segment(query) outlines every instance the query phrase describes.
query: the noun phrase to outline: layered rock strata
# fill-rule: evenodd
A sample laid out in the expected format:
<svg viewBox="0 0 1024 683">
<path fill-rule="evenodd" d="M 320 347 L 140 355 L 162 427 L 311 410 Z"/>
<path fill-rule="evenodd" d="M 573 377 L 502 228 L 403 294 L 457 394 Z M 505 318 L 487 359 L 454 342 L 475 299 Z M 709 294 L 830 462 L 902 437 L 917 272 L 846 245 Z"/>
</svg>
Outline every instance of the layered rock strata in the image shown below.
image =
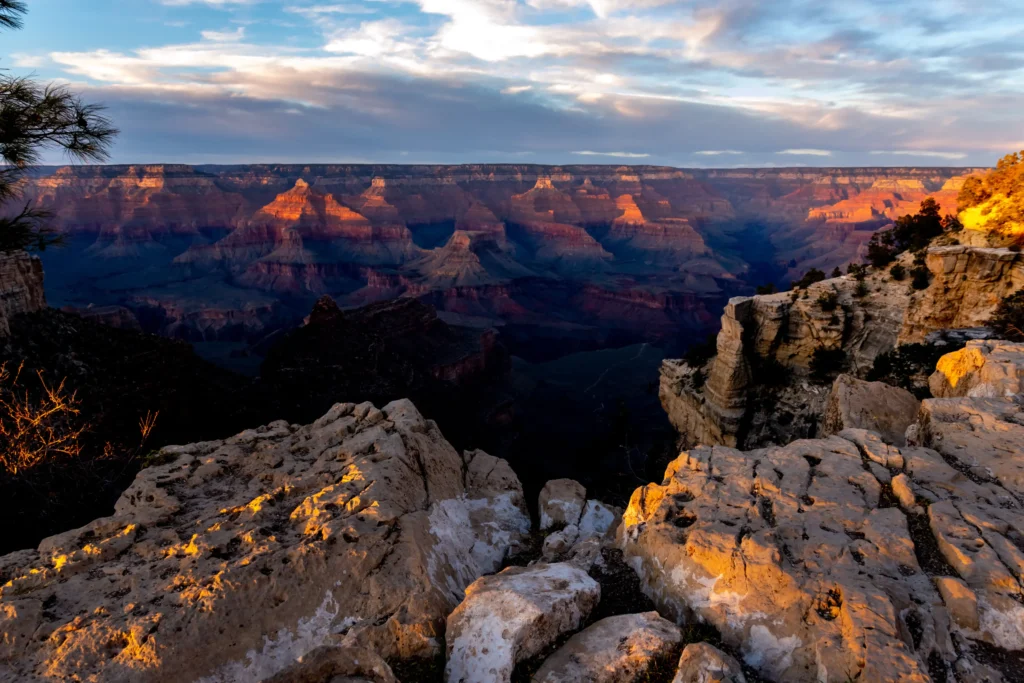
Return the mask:
<svg viewBox="0 0 1024 683">
<path fill-rule="evenodd" d="M 926 342 L 929 336 L 946 329 L 976 327 L 987 322 L 1002 299 L 1024 286 L 1024 260 L 1011 250 L 956 246 L 930 248 L 925 259 L 932 279 L 924 291 L 915 291 L 907 281 L 894 281 L 887 271 L 872 269 L 862 284 L 850 275 L 822 281 L 803 290 L 730 299 L 722 318 L 722 329 L 717 338 L 717 354 L 706 368 L 693 368 L 680 361 L 666 361 L 661 374 L 660 399 L 673 424 L 688 444 L 759 445 L 784 442 L 817 434 L 827 403 L 828 389 L 810 380 L 811 365 L 817 351 L 829 351 L 841 356 L 842 369 L 855 377 L 865 377 L 879 355 L 903 344 Z M 782 372 L 786 376 L 773 388 L 770 406 L 764 404 L 759 390 L 765 388 L 766 377 Z M 767 412 L 787 415 L 785 424 Z M 913 267 L 907 254 L 902 261 L 905 268 Z M 694 382 L 697 373 L 707 382 Z"/>
</svg>

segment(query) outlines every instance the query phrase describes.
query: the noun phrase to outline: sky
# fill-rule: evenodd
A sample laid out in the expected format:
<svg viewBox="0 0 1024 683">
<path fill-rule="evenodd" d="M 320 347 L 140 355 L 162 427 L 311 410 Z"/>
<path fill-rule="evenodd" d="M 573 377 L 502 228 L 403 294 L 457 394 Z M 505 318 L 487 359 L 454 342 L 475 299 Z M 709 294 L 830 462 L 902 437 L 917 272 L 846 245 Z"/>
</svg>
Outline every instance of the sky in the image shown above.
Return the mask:
<svg viewBox="0 0 1024 683">
<path fill-rule="evenodd" d="M 87 101 L 103 103 L 122 132 L 110 154 L 112 163 L 432 163 L 655 164 L 681 167 L 794 166 L 988 166 L 1006 153 L 1024 148 L 1024 0 L 403 0 L 30 0 L 25 29 L 0 33 L 0 65 L 11 73 L 71 84 Z M 65 161 L 55 151 L 44 158 L 48 164 Z"/>
</svg>

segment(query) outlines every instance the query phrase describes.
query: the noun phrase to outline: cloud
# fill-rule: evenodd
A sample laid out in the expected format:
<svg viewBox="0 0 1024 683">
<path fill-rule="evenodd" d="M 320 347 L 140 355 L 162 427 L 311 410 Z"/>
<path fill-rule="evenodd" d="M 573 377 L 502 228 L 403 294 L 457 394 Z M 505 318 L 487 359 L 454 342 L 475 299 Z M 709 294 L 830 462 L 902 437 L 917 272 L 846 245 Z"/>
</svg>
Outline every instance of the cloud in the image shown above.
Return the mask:
<svg viewBox="0 0 1024 683">
<path fill-rule="evenodd" d="M 615 152 L 580 151 L 576 151 L 571 154 L 585 156 L 605 156 L 610 157 L 635 159 L 640 158 L 649 158 L 651 155 L 647 153 Z"/>
<path fill-rule="evenodd" d="M 900 156 L 923 157 L 939 158 L 951 160 L 961 160 L 967 158 L 968 154 L 961 152 L 925 151 L 919 150 L 874 150 L 869 153 L 875 155 L 891 155 Z"/>
<path fill-rule="evenodd" d="M 734 155 L 740 155 L 744 153 L 737 150 L 703 150 L 694 152 L 695 155 L 704 156 L 711 156 Z"/>
<path fill-rule="evenodd" d="M 820 149 L 808 148 L 800 148 L 792 149 L 793 148 L 775 152 L 781 155 L 806 156 L 810 156 L 829 157 L 833 155 L 832 151 Z"/>
<path fill-rule="evenodd" d="M 254 5 L 265 0 L 160 0 L 162 5 L 173 6 L 206 5 L 219 8 L 226 8 L 231 6 Z"/>
<path fill-rule="evenodd" d="M 201 32 L 201 36 L 205 40 L 213 42 L 237 42 L 243 40 L 245 36 L 245 27 L 240 26 L 232 31 L 219 31 L 205 30 Z"/>
<path fill-rule="evenodd" d="M 160 0 L 166 5 L 195 6 L 174 11 L 174 17 L 201 26 L 201 6 L 228 9 L 250 6 L 245 16 L 290 25 L 275 36 L 257 29 L 207 30 L 196 43 L 171 42 L 131 37 L 115 49 L 109 42 L 75 51 L 48 51 L 42 36 L 32 54 L 11 55 L 19 66 L 54 69 L 55 74 L 92 89 L 98 101 L 115 100 L 132 122 L 143 112 L 193 112 L 184 118 L 156 117 L 167 128 L 154 132 L 194 150 L 186 138 L 176 137 L 185 120 L 214 126 L 212 103 L 219 102 L 245 120 L 258 113 L 283 126 L 301 124 L 327 140 L 340 130 L 360 132 L 346 149 L 370 159 L 390 154 L 389 139 L 404 140 L 410 159 L 477 161 L 483 156 L 524 154 L 556 163 L 582 149 L 593 155 L 679 163 L 696 159 L 709 164 L 778 164 L 788 156 L 803 164 L 877 163 L 879 154 L 988 163 L 1020 142 L 1019 112 L 1024 103 L 1024 50 L 1018 43 L 1024 20 L 989 5 L 873 0 L 839 6 L 810 0 L 512 0 L 292 0 L 288 4 L 253 0 Z M 202 152 L 251 154 L 251 145 L 267 145 L 263 126 L 254 122 L 230 132 L 223 145 L 211 140 Z M 123 155 L 163 147 L 139 136 L 126 134 Z M 324 149 L 301 135 L 294 141 L 311 154 Z M 643 157 L 601 150 L 657 149 Z"/>
</svg>

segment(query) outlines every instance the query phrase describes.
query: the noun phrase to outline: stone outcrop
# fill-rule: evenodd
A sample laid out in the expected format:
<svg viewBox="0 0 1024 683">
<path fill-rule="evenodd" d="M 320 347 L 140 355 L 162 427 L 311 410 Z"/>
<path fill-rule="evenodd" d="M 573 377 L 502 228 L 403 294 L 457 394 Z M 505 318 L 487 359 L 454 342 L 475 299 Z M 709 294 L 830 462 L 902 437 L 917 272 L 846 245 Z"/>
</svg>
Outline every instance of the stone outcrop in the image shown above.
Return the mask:
<svg viewBox="0 0 1024 683">
<path fill-rule="evenodd" d="M 738 662 L 732 657 L 722 652 L 713 646 L 706 643 L 696 643 L 687 646 L 683 651 L 678 664 L 678 669 L 672 683 L 746 683 L 746 679 Z"/>
<path fill-rule="evenodd" d="M 579 483 L 570 479 L 560 479 L 547 482 L 541 492 L 539 499 L 540 530 L 547 530 L 557 526 L 576 525 L 579 521 L 586 503 L 586 489 Z"/>
<path fill-rule="evenodd" d="M 447 683 L 508 683 L 516 664 L 539 654 L 562 635 L 577 630 L 600 600 L 600 586 L 584 571 L 569 564 L 559 563 L 509 568 L 499 573 L 479 579 L 466 589 L 466 598 L 448 618 L 446 635 L 448 658 L 445 672 Z"/>
<path fill-rule="evenodd" d="M 829 279 L 798 291 L 731 299 L 725 309 L 715 357 L 705 368 L 693 368 L 678 361 L 667 360 L 661 374 L 660 395 L 663 406 L 687 445 L 701 443 L 753 447 L 817 435 L 825 409 L 828 392 L 808 381 L 811 363 L 817 350 L 841 352 L 845 372 L 863 379 L 879 355 L 903 344 L 922 343 L 944 330 L 977 327 L 988 321 L 1001 299 L 1024 286 L 1024 261 L 1018 253 L 1005 249 L 948 246 L 929 248 L 925 262 L 932 276 L 929 287 L 918 293 L 905 282 L 894 281 L 885 270 L 871 269 L 862 286 L 851 276 Z M 786 374 L 781 386 L 765 387 L 762 377 L 773 368 Z M 908 269 L 912 267 L 910 255 L 903 255 L 901 264 Z M 707 379 L 702 385 L 693 381 L 696 372 Z M 822 303 L 824 297 L 835 298 L 835 306 Z M 764 388 L 772 389 L 768 398 L 758 393 Z"/>
<path fill-rule="evenodd" d="M 1002 299 L 1024 287 L 1024 254 L 1003 248 L 986 248 L 963 246 L 932 247 L 927 253 L 926 262 L 932 277 L 929 288 L 912 295 L 900 334 L 900 343 L 923 342 L 928 334 L 938 330 L 977 327 L 985 325 Z"/>
<path fill-rule="evenodd" d="M 682 633 L 675 624 L 663 618 L 655 612 L 608 617 L 595 623 L 575 635 L 546 660 L 531 680 L 537 683 L 630 683 L 642 679 L 658 660 L 667 656 L 682 642 Z"/>
<path fill-rule="evenodd" d="M 999 680 L 999 674 L 983 675 L 993 660 L 979 661 L 971 645 L 974 640 L 1008 650 L 1024 650 L 1024 608 L 1021 604 L 1024 557 L 1020 549 L 1024 507 L 1018 474 L 1008 467 L 1000 467 L 996 449 L 956 448 L 954 435 L 931 428 L 922 430 L 941 451 L 915 447 L 898 449 L 866 431 L 849 430 L 827 439 L 798 441 L 784 447 L 744 452 L 721 446 L 690 449 L 669 465 L 662 484 L 650 484 L 634 492 L 619 532 L 622 548 L 661 613 L 681 623 L 697 619 L 715 625 L 726 644 L 763 677 L 775 681 L 896 681 L 963 680 Z M 904 477 L 918 511 L 906 512 L 895 506 L 888 477 L 894 472 Z M 976 425 L 972 431 L 1002 438 L 1000 424 Z M 977 600 L 977 628 L 969 605 Z M 925 401 L 922 415 L 930 406 L 947 400 Z M 992 471 L 985 477 L 973 473 L 987 467 Z"/>
<path fill-rule="evenodd" d="M 888 442 L 900 446 L 904 445 L 906 429 L 916 421 L 921 402 L 907 390 L 880 382 L 867 382 L 843 373 L 834 381 L 825 410 L 822 428 L 824 435 L 836 434 L 846 429 L 864 429 L 878 433 Z"/>
<path fill-rule="evenodd" d="M 894 348 L 909 298 L 906 285 L 894 286 L 883 273 L 873 273 L 865 279 L 866 294 L 858 296 L 858 282 L 850 275 L 813 284 L 806 290 L 731 299 L 722 316 L 722 329 L 717 338 L 717 353 L 707 368 L 692 368 L 676 361 L 667 361 L 662 371 L 659 395 L 669 418 L 688 444 L 706 443 L 734 446 L 773 440 L 756 433 L 755 412 L 766 409 L 778 413 L 786 397 L 761 407 L 754 399 L 754 390 L 762 381 L 766 369 L 781 368 L 786 374 L 785 382 L 797 388 L 791 403 L 812 419 L 811 430 L 823 410 L 827 391 L 818 391 L 812 399 L 799 384 L 806 383 L 815 350 L 842 351 L 851 374 L 866 374 L 879 354 Z M 693 373 L 706 372 L 706 383 L 697 387 L 693 381 Z M 794 434 L 801 437 L 800 428 L 807 425 L 798 420 L 791 422 Z M 836 307 L 823 306 L 819 299 L 835 296 Z"/>
<path fill-rule="evenodd" d="M 46 307 L 46 301 L 43 283 L 43 271 L 41 262 L 38 257 L 30 255 L 23 251 L 0 254 L 0 336 L 10 335 L 10 319 L 17 314 L 38 311 Z"/>
<path fill-rule="evenodd" d="M 993 340 L 971 340 L 962 350 L 942 356 L 937 365 L 935 373 L 928 379 L 932 395 L 938 398 L 967 397 L 1004 397 L 1022 393 L 1024 389 L 1024 344 Z"/>
<path fill-rule="evenodd" d="M 1024 401 L 1019 394 L 1013 397 L 960 399 L 931 399 L 923 402 L 918 424 L 920 442 L 933 448 L 961 465 L 973 477 L 983 481 L 994 480 L 1020 498 L 1024 496 L 1024 458 L 1019 454 L 1024 453 Z"/>
<path fill-rule="evenodd" d="M 530 527 L 518 481 L 505 462 L 476 451 L 460 456 L 408 401 L 398 401 L 379 410 L 368 404 L 339 404 L 309 427 L 278 422 L 219 441 L 164 448 L 154 465 L 142 471 L 115 506 L 114 515 L 43 541 L 37 549 L 0 557 L 0 677 L 6 680 L 203 681 L 220 683 L 266 679 L 322 645 L 368 647 L 382 657 L 438 653 L 446 617 L 463 598 L 465 588 L 480 576 L 498 570 L 508 551 Z"/>
</svg>

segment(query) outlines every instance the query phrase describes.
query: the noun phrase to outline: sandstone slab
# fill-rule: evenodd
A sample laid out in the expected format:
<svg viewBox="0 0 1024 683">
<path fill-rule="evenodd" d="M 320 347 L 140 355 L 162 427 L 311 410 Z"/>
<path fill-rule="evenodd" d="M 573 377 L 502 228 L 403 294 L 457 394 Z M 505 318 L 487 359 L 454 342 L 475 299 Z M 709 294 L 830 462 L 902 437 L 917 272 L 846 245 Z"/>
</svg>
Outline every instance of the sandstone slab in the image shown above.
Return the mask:
<svg viewBox="0 0 1024 683">
<path fill-rule="evenodd" d="M 1024 556 L 1018 545 L 1024 522 L 1022 507 L 1009 490 L 994 482 L 978 483 L 956 471 L 937 451 L 919 448 L 903 451 L 862 430 L 848 430 L 827 439 L 798 441 L 783 447 L 744 452 L 720 446 L 690 449 L 668 466 L 663 483 L 637 489 L 624 515 L 619 538 L 627 561 L 640 575 L 643 589 L 664 615 L 681 623 L 698 619 L 715 625 L 727 645 L 762 676 L 772 681 L 930 681 L 930 666 L 974 667 L 967 638 L 982 640 L 1006 649 L 1021 649 L 1024 608 L 1019 602 Z M 969 633 L 955 628 L 933 578 L 958 576 L 978 595 L 979 629 Z M 903 472 L 927 506 L 926 514 L 906 513 L 895 507 L 885 485 L 873 472 L 878 465 Z"/>
<path fill-rule="evenodd" d="M 529 528 L 521 488 L 505 462 L 476 451 L 461 457 L 411 403 L 399 400 L 380 410 L 369 404 L 338 404 L 309 427 L 278 422 L 225 440 L 165 448 L 160 456 L 164 463 L 144 469 L 116 504 L 114 515 L 43 541 L 38 549 L 0 557 L 0 680 L 76 680 L 241 683 L 270 677 L 316 648 L 334 643 L 370 648 L 383 657 L 428 655 L 439 650 L 446 616 L 462 600 L 465 588 L 481 575 L 497 570 L 509 549 Z"/>
<path fill-rule="evenodd" d="M 531 680 L 535 683 L 631 683 L 642 678 L 658 659 L 667 655 L 682 641 L 681 631 L 675 624 L 659 616 L 657 612 L 606 617 L 575 635 L 545 661 Z"/>
<path fill-rule="evenodd" d="M 509 568 L 499 573 L 479 579 L 466 589 L 466 598 L 448 618 L 446 680 L 450 683 L 498 683 L 510 681 L 516 663 L 536 655 L 562 635 L 578 629 L 600 599 L 600 586 L 581 569 L 564 563 Z"/>
<path fill-rule="evenodd" d="M 880 382 L 867 382 L 843 373 L 833 383 L 824 415 L 823 435 L 835 434 L 849 428 L 863 429 L 878 433 L 885 441 L 900 446 L 904 445 L 904 436 L 907 428 L 916 420 L 920 402 L 909 391 Z"/>
<path fill-rule="evenodd" d="M 993 340 L 972 340 L 961 350 L 945 355 L 938 361 L 935 373 L 928 379 L 932 394 L 937 398 L 971 397 L 990 398 L 1007 397 L 1024 392 L 1024 344 Z"/>
<path fill-rule="evenodd" d="M 586 489 L 579 483 L 570 479 L 559 479 L 547 482 L 540 493 L 539 502 L 540 526 L 541 530 L 547 530 L 557 526 L 578 525 L 586 503 Z"/>
<path fill-rule="evenodd" d="M 733 657 L 706 643 L 696 643 L 687 646 L 683 651 L 678 664 L 677 672 L 672 683 L 746 683 L 746 679 L 739 664 Z"/>
</svg>

